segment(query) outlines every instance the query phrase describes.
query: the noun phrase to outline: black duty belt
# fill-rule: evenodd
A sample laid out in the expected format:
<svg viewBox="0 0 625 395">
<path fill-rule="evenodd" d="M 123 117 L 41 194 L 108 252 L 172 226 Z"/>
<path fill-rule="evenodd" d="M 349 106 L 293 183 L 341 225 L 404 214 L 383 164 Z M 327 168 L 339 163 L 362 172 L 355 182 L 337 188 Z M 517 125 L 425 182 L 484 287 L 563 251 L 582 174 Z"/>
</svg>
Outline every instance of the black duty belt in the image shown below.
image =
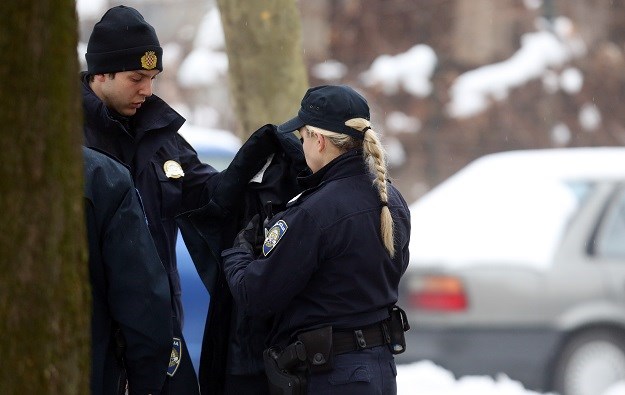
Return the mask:
<svg viewBox="0 0 625 395">
<path fill-rule="evenodd" d="M 332 335 L 332 346 L 334 354 L 341 354 L 370 348 L 383 345 L 390 343 L 390 338 L 388 332 L 384 323 L 378 323 L 378 324 L 360 329 L 345 331 L 335 331 Z"/>
</svg>

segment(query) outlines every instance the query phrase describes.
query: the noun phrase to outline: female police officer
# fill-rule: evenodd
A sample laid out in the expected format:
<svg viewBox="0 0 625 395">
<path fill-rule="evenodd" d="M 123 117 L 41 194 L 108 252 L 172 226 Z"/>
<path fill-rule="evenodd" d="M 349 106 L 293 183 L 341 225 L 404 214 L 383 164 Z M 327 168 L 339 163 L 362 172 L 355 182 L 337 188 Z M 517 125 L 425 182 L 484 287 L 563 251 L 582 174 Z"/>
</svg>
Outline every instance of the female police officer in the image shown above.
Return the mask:
<svg viewBox="0 0 625 395">
<path fill-rule="evenodd" d="M 387 178 L 384 151 L 376 134 L 371 128 L 367 101 L 348 86 L 320 86 L 308 90 L 302 101 L 298 116 L 277 128 L 282 134 L 298 130 L 301 135 L 306 162 L 313 174 L 298 179 L 305 191 L 289 202 L 286 210 L 271 219 L 259 256 L 254 256 L 254 224 L 250 223 L 237 237 L 234 247 L 223 252 L 225 274 L 235 301 L 251 316 L 274 316 L 274 324 L 267 343 L 272 347 L 265 352 L 266 369 L 273 393 L 396 394 L 396 372 L 391 345 L 398 340 L 391 317 L 398 293 L 398 283 L 408 264 L 409 254 L 410 215 L 405 201 Z"/>
</svg>

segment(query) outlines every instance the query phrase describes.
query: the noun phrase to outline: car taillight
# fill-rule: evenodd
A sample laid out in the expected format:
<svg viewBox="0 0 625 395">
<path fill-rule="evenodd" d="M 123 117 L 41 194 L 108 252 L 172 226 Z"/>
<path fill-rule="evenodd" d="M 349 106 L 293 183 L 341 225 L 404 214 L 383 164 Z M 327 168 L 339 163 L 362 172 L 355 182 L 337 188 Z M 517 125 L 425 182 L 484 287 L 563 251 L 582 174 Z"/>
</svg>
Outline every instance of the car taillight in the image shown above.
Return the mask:
<svg viewBox="0 0 625 395">
<path fill-rule="evenodd" d="M 412 308 L 427 310 L 442 311 L 462 311 L 467 309 L 467 300 L 463 285 L 460 279 L 452 276 L 434 275 L 426 276 L 414 276 L 409 283 L 409 302 Z"/>
</svg>

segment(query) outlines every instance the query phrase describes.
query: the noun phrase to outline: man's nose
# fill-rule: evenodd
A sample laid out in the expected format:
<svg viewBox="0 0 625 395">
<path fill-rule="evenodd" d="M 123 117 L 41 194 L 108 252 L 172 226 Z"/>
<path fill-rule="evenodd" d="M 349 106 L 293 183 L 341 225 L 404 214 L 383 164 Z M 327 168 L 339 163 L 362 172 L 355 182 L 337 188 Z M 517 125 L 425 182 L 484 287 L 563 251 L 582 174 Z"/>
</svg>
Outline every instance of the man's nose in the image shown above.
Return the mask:
<svg viewBox="0 0 625 395">
<path fill-rule="evenodd" d="M 152 79 L 148 79 L 141 84 L 141 87 L 139 93 L 144 96 L 147 97 L 151 96 L 153 92 L 153 81 Z"/>
</svg>

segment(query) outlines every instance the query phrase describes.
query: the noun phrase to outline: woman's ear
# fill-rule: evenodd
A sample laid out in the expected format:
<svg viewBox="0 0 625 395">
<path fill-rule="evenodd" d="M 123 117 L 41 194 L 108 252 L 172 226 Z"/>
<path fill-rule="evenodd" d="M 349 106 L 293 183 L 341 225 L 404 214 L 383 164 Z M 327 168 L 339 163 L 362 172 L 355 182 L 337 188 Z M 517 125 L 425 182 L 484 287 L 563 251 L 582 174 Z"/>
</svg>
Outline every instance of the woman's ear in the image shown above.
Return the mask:
<svg viewBox="0 0 625 395">
<path fill-rule="evenodd" d="M 318 152 L 322 152 L 326 147 L 327 142 L 325 138 L 325 136 L 320 133 L 315 133 L 316 139 L 316 146 L 318 150 Z"/>
</svg>

